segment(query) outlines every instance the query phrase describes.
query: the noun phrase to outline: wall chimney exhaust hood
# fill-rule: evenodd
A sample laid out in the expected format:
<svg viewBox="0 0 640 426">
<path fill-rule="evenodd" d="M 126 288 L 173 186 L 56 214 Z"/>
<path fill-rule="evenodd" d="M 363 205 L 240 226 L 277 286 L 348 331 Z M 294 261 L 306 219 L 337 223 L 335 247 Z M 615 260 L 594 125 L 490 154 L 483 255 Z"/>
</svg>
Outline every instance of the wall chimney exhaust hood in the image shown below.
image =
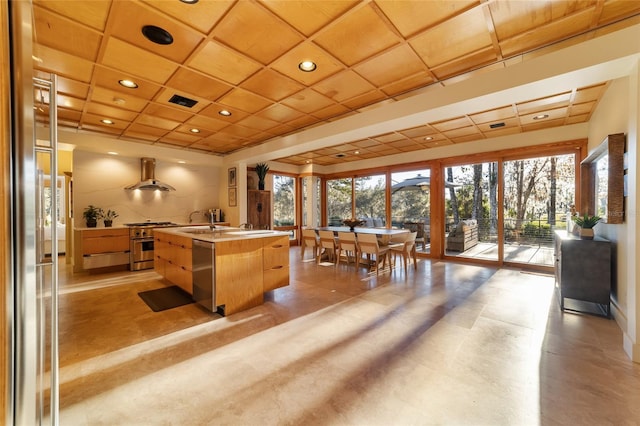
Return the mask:
<svg viewBox="0 0 640 426">
<path fill-rule="evenodd" d="M 143 157 L 145 158 L 141 158 L 141 181 L 137 183 L 125 187 L 125 189 L 130 190 L 138 189 L 143 190 L 175 191 L 175 188 L 165 183 L 163 183 L 155 179 L 155 159 L 153 158 Z"/>
</svg>

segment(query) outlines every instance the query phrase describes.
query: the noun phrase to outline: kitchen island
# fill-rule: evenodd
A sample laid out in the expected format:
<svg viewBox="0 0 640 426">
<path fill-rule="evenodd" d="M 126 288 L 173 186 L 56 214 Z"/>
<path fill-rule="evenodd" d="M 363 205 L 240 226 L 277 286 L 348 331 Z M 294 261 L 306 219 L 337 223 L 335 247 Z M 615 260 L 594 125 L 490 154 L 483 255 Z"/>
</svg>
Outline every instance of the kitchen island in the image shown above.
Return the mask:
<svg viewBox="0 0 640 426">
<path fill-rule="evenodd" d="M 289 284 L 289 234 L 285 232 L 266 230 L 244 230 L 228 227 L 192 226 L 188 227 L 164 228 L 154 231 L 154 270 L 166 280 L 180 287 L 193 296 L 195 300 L 208 309 L 226 315 L 232 314 L 262 304 L 264 300 L 264 293 Z M 205 247 L 208 247 L 210 254 L 206 256 Z"/>
</svg>

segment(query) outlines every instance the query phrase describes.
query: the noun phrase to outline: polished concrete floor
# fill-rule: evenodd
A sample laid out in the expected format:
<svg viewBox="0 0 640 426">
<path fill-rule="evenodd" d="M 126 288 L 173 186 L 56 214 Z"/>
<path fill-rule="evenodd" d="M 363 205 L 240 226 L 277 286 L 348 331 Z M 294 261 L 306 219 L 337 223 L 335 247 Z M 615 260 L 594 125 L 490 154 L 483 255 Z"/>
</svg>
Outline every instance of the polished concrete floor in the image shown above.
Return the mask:
<svg viewBox="0 0 640 426">
<path fill-rule="evenodd" d="M 559 312 L 551 276 L 458 263 L 423 260 L 406 274 L 401 267 L 380 272 L 378 277 L 352 265 L 326 266 L 300 260 L 298 248 L 291 248 L 291 285 L 268 294 L 266 304 L 225 318 L 209 312 L 194 304 L 154 313 L 136 293 L 165 285 L 153 271 L 82 275 L 61 271 L 60 332 L 61 425 L 623 425 L 640 423 L 640 365 L 630 362 L 622 350 L 622 335 L 615 321 L 593 316 Z"/>
</svg>

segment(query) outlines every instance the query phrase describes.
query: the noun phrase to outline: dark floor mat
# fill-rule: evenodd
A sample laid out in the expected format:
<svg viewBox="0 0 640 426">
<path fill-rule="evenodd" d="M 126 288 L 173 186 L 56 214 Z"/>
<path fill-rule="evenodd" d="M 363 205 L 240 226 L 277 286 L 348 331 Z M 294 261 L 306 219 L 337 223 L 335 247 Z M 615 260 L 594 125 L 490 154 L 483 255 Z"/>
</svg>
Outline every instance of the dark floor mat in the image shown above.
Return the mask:
<svg viewBox="0 0 640 426">
<path fill-rule="evenodd" d="M 189 294 L 177 286 L 171 286 L 158 289 L 141 292 L 138 294 L 147 305 L 155 312 L 161 311 L 189 304 L 194 302 L 190 294 Z"/>
</svg>

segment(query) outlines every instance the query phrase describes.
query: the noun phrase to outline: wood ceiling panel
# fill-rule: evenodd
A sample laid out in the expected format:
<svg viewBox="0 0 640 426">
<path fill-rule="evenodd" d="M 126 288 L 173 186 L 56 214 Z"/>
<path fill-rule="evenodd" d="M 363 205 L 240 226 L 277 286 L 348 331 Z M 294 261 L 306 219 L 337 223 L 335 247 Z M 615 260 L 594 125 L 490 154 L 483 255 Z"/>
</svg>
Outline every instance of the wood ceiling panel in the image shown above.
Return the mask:
<svg viewBox="0 0 640 426">
<path fill-rule="evenodd" d="M 468 138 L 482 138 L 482 135 L 479 131 L 476 126 L 468 126 L 470 127 L 458 128 L 451 130 L 443 131 L 444 136 L 451 140 L 455 142 L 471 140 Z"/>
<path fill-rule="evenodd" d="M 73 97 L 85 99 L 88 95 L 89 85 L 78 81 L 63 77 L 58 76 L 57 83 L 57 87 L 58 93 L 65 94 Z"/>
<path fill-rule="evenodd" d="M 256 116 L 250 116 L 238 122 L 238 126 L 239 125 L 253 129 L 261 130 L 266 131 L 278 125 L 279 123 L 275 121 L 268 119 Z"/>
<path fill-rule="evenodd" d="M 391 142 L 401 140 L 406 138 L 405 136 L 399 133 L 393 132 L 381 135 L 374 136 L 369 139 L 371 139 L 376 141 L 382 144 L 390 143 Z"/>
<path fill-rule="evenodd" d="M 94 30 L 54 14 L 44 9 L 34 11 L 34 38 L 39 43 L 75 56 L 92 61 L 97 59 L 98 51 L 102 38 L 100 34 Z"/>
<path fill-rule="evenodd" d="M 158 0 L 143 0 L 144 2 L 186 24 L 205 34 L 209 33 L 215 24 L 226 14 L 229 9 L 235 2 L 234 0 L 199 1 L 195 3 L 188 3 L 176 1 Z"/>
<path fill-rule="evenodd" d="M 536 46 L 541 46 L 555 42 L 567 37 L 578 34 L 588 29 L 593 19 L 593 10 L 590 9 L 583 12 L 573 15 L 561 20 L 552 22 L 544 26 L 539 27 L 517 36 L 499 42 L 503 56 L 510 56 L 524 52 Z"/>
<path fill-rule="evenodd" d="M 175 120 L 180 122 L 184 122 L 191 118 L 194 114 L 190 112 L 178 110 L 179 109 L 164 106 L 159 104 L 149 104 L 145 111 L 146 114 L 154 115 L 163 118 L 171 120 Z"/>
<path fill-rule="evenodd" d="M 170 120 L 146 114 L 142 114 L 136 119 L 135 123 L 153 127 L 165 130 L 173 130 L 178 127 L 181 123 L 177 121 Z"/>
<path fill-rule="evenodd" d="M 113 68 L 162 84 L 177 70 L 177 64 L 148 51 L 115 38 L 110 38 L 107 43 L 102 63 Z"/>
<path fill-rule="evenodd" d="M 238 88 L 233 90 L 219 99 L 219 103 L 223 105 L 250 113 L 254 113 L 265 108 L 271 104 L 269 100 L 264 98 L 249 91 Z"/>
<path fill-rule="evenodd" d="M 182 24 L 158 12 L 143 3 L 127 1 L 114 1 L 112 8 L 112 18 L 109 22 L 112 35 L 140 48 L 147 50 L 175 62 L 182 63 L 203 39 L 203 36 Z M 159 45 L 146 38 L 142 33 L 142 28 L 147 25 L 154 25 L 167 31 L 173 38 L 173 42 L 166 45 Z"/>
<path fill-rule="evenodd" d="M 313 116 L 323 120 L 329 120 L 334 117 L 341 117 L 339 118 L 348 117 L 349 109 L 339 104 L 333 104 L 326 107 L 316 111 L 312 113 Z"/>
<path fill-rule="evenodd" d="M 530 101 L 517 104 L 516 107 L 520 114 L 528 114 L 549 109 L 565 106 L 568 106 L 571 98 L 571 92 L 567 92 L 561 94 Z"/>
<path fill-rule="evenodd" d="M 563 108 L 557 108 L 557 109 L 541 111 L 539 112 L 520 116 L 520 121 L 522 126 L 528 126 L 534 124 L 541 123 L 545 123 L 552 120 L 557 119 L 564 118 L 567 114 L 568 110 L 567 106 Z M 535 117 L 543 113 L 550 117 L 540 120 L 535 119 Z"/>
<path fill-rule="evenodd" d="M 473 122 L 467 117 L 460 117 L 449 120 L 447 120 L 435 123 L 430 123 L 431 126 L 440 132 L 445 132 L 451 130 L 468 127 L 473 125 Z"/>
<path fill-rule="evenodd" d="M 595 101 L 601 97 L 606 89 L 607 85 L 603 84 L 584 88 L 577 89 L 574 99 L 574 103 L 579 103 Z"/>
<path fill-rule="evenodd" d="M 590 115 L 592 111 L 595 107 L 598 104 L 594 101 L 595 102 L 588 102 L 575 105 L 571 106 L 569 109 L 569 116 L 586 115 Z"/>
<path fill-rule="evenodd" d="M 230 110 L 227 106 L 222 105 L 218 103 L 213 103 L 198 113 L 203 116 L 211 118 L 216 120 L 220 120 L 229 124 L 237 122 L 249 116 L 249 113 L 233 109 L 230 111 L 233 115 L 229 116 L 220 115 L 220 111 L 225 110 Z"/>
<path fill-rule="evenodd" d="M 434 67 L 481 50 L 489 48 L 493 46 L 483 13 L 480 8 L 475 8 L 444 22 L 437 26 L 428 30 L 411 40 L 410 44 L 429 67 Z"/>
<path fill-rule="evenodd" d="M 124 94 L 120 92 L 116 92 L 102 87 L 94 87 L 90 100 L 104 104 L 111 105 L 115 107 L 120 107 L 132 111 L 140 112 L 148 105 L 148 100 L 137 98 L 133 96 Z"/>
<path fill-rule="evenodd" d="M 72 122 L 76 125 L 80 122 L 82 114 L 80 111 L 63 108 L 59 108 L 58 113 L 58 119 L 60 120 L 64 120 Z"/>
<path fill-rule="evenodd" d="M 203 49 L 196 53 L 188 63 L 188 65 L 204 73 L 232 84 L 239 84 L 251 75 L 258 71 L 261 67 L 259 64 L 236 52 L 216 42 L 213 41 L 206 44 Z"/>
<path fill-rule="evenodd" d="M 430 135 L 436 134 L 438 132 L 430 126 L 425 125 L 423 126 L 417 127 L 403 130 L 399 132 L 397 132 L 409 138 L 418 138 Z"/>
<path fill-rule="evenodd" d="M 32 2 L 36 5 L 41 6 L 80 23 L 84 24 L 101 31 L 105 29 L 107 19 L 112 1 L 110 0 L 93 0 L 89 2 L 85 1 L 53 0 L 35 0 Z"/>
<path fill-rule="evenodd" d="M 385 23 L 368 3 L 356 10 L 351 12 L 319 33 L 314 41 L 344 63 L 351 66 L 384 50 L 400 43 L 400 39 Z"/>
<path fill-rule="evenodd" d="M 304 89 L 303 85 L 271 69 L 263 69 L 244 82 L 240 87 L 249 91 L 254 92 L 264 97 L 274 101 L 278 101 Z"/>
<path fill-rule="evenodd" d="M 612 0 L 605 0 L 598 21 L 601 24 L 606 24 L 618 19 L 636 14 L 640 11 L 640 2 L 636 1 Z"/>
<path fill-rule="evenodd" d="M 333 76 L 315 85 L 316 90 L 326 96 L 338 102 L 341 102 L 367 93 L 375 90 L 375 87 L 352 70 L 347 70 Z"/>
<path fill-rule="evenodd" d="M 517 134 L 522 132 L 522 128 L 519 126 L 509 126 L 511 127 L 506 127 L 495 129 L 491 129 L 484 131 L 483 128 L 483 133 L 486 138 L 491 138 L 510 135 Z"/>
<path fill-rule="evenodd" d="M 229 126 L 230 124 L 223 121 L 205 117 L 200 115 L 195 115 L 184 123 L 189 126 L 201 129 L 206 129 L 212 131 L 219 131 Z"/>
<path fill-rule="evenodd" d="M 584 114 L 582 115 L 573 115 L 565 119 L 564 124 L 567 125 L 579 123 L 586 122 L 590 119 L 590 114 Z"/>
<path fill-rule="evenodd" d="M 140 142 L 145 142 L 150 144 L 158 140 L 159 138 L 149 133 L 144 133 L 144 127 L 139 127 L 136 131 L 130 130 L 126 130 L 122 135 L 128 138 L 135 139 Z"/>
<path fill-rule="evenodd" d="M 40 70 L 70 78 L 70 79 L 88 83 L 90 81 L 94 66 L 93 62 L 41 45 L 35 45 L 33 51 L 38 60 L 35 67 Z"/>
<path fill-rule="evenodd" d="M 378 90 L 376 90 L 367 93 L 361 96 L 358 96 L 343 102 L 344 106 L 350 109 L 355 109 L 359 110 L 368 106 L 385 100 L 385 94 Z M 393 102 L 393 100 L 390 101 Z"/>
<path fill-rule="evenodd" d="M 240 0 L 216 27 L 213 33 L 215 38 L 259 62 L 266 65 L 283 54 L 302 41 L 302 37 L 289 26 L 285 24 L 256 3 Z M 250 27 L 252 31 L 245 31 Z M 277 37 L 272 36 L 277 33 Z"/>
<path fill-rule="evenodd" d="M 529 131 L 538 130 L 560 126 L 564 124 L 565 120 L 564 118 L 543 120 L 538 122 L 533 122 L 522 127 L 525 131 Z"/>
<path fill-rule="evenodd" d="M 202 129 L 193 127 L 192 125 L 183 124 L 178 126 L 170 133 L 166 135 L 163 139 L 169 138 L 176 139 L 180 139 L 184 141 L 190 141 L 194 143 L 204 138 L 210 137 L 215 134 L 215 131 L 211 131 L 206 129 Z M 196 132 L 192 131 L 194 130 L 199 130 Z"/>
<path fill-rule="evenodd" d="M 287 122 L 305 115 L 299 111 L 282 104 L 275 104 L 258 113 L 258 116 L 270 119 L 279 122 Z"/>
<path fill-rule="evenodd" d="M 376 3 L 394 25 L 402 34 L 405 37 L 409 37 L 420 31 L 438 24 L 472 7 L 479 5 L 481 2 L 476 0 L 444 1 L 395 1 L 377 0 Z"/>
<path fill-rule="evenodd" d="M 126 131 L 126 133 L 130 132 L 143 134 L 147 135 L 151 135 L 155 136 L 154 140 L 166 134 L 167 134 L 167 130 L 153 126 L 149 126 L 137 123 L 132 123 Z"/>
<path fill-rule="evenodd" d="M 351 143 L 358 148 L 368 149 L 371 147 L 380 146 L 381 142 L 371 139 L 362 139 L 364 140 L 360 140 L 352 142 Z"/>
<path fill-rule="evenodd" d="M 489 132 L 497 132 L 495 131 L 511 128 L 520 128 L 520 121 L 516 116 L 511 118 L 498 120 L 494 122 L 486 123 L 481 124 L 477 125 L 477 128 L 486 135 Z M 492 128 L 491 126 L 500 124 L 505 124 L 502 126 Z"/>
<path fill-rule="evenodd" d="M 515 117 L 515 112 L 513 106 L 505 106 L 503 107 L 468 115 L 469 117 L 475 124 L 481 124 L 485 123 L 498 122 L 510 118 Z"/>
<path fill-rule="evenodd" d="M 307 86 L 312 85 L 333 74 L 345 69 L 345 66 L 322 49 L 310 42 L 305 42 L 297 46 L 270 65 L 272 68 L 284 75 Z M 306 60 L 310 60 L 317 64 L 317 69 L 313 72 L 304 72 L 299 69 L 297 65 Z"/>
<path fill-rule="evenodd" d="M 316 0 L 290 0 L 286 1 L 278 0 L 260 0 L 261 3 L 306 36 L 310 36 L 360 2 L 356 0 L 339 0 L 335 1 L 324 0 L 320 1 Z"/>
<path fill-rule="evenodd" d="M 161 89 L 161 86 L 155 83 L 143 79 L 137 78 L 133 75 L 101 66 L 96 66 L 93 78 L 95 85 L 125 94 L 130 95 L 149 100 L 153 99 Z M 121 80 L 128 80 L 133 81 L 139 86 L 136 88 L 128 88 L 123 86 L 118 83 Z"/>
<path fill-rule="evenodd" d="M 119 131 L 125 129 L 132 123 L 124 119 L 119 120 L 114 117 L 114 123 L 109 125 L 101 122 L 101 120 L 105 118 L 105 115 L 101 114 L 97 114 L 85 113 L 82 117 L 82 127 L 83 129 L 87 127 L 87 125 L 91 125 L 106 129 L 110 132 L 121 132 Z"/>
<path fill-rule="evenodd" d="M 100 133 L 112 135 L 120 135 L 122 131 L 121 129 L 110 127 L 108 127 L 104 125 L 83 124 L 82 126 L 82 130 L 85 131 Z"/>
<path fill-rule="evenodd" d="M 63 95 L 58 94 L 57 99 L 57 104 L 59 108 L 65 108 L 74 110 L 78 111 L 82 111 L 84 107 L 85 103 L 84 99 Z"/>
<path fill-rule="evenodd" d="M 427 69 L 424 63 L 408 45 L 404 44 L 364 62 L 354 67 L 354 70 L 369 81 L 378 86 L 383 86 L 418 73 L 425 73 Z"/>
<path fill-rule="evenodd" d="M 216 100 L 223 95 L 231 90 L 232 86 L 212 78 L 186 68 L 180 67 L 172 77 L 167 81 L 166 85 L 174 88 L 186 93 L 194 94 L 197 96 L 211 100 Z"/>
<path fill-rule="evenodd" d="M 480 50 L 472 52 L 464 57 L 460 57 L 446 63 L 432 67 L 431 70 L 438 79 L 444 79 L 457 74 L 468 67 L 481 67 L 488 64 L 497 59 L 497 55 L 493 47 L 490 46 Z"/>
<path fill-rule="evenodd" d="M 132 122 L 136 118 L 138 114 L 134 112 L 125 110 L 119 108 L 97 103 L 90 103 L 88 106 L 87 111 L 98 116 L 102 116 L 99 118 L 111 118 L 119 120 L 123 120 L 128 122 Z"/>
<path fill-rule="evenodd" d="M 310 89 L 306 89 L 296 94 L 281 101 L 281 103 L 290 107 L 309 114 L 310 113 L 314 112 L 333 104 L 333 101 L 325 96 Z"/>
</svg>

